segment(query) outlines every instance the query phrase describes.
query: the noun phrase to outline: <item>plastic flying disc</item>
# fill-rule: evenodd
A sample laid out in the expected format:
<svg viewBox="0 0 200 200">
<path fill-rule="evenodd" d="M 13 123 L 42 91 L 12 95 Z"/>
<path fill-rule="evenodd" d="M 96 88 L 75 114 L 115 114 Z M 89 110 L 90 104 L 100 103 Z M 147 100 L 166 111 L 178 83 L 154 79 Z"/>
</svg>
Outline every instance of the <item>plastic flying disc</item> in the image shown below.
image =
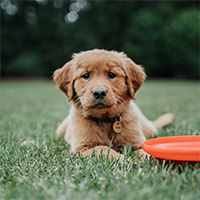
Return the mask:
<svg viewBox="0 0 200 200">
<path fill-rule="evenodd" d="M 172 160 L 183 161 L 200 161 L 200 136 L 174 136 L 172 137 L 166 137 L 158 138 L 147 140 L 144 142 L 142 146 L 143 150 L 154 157 L 162 159 Z"/>
</svg>

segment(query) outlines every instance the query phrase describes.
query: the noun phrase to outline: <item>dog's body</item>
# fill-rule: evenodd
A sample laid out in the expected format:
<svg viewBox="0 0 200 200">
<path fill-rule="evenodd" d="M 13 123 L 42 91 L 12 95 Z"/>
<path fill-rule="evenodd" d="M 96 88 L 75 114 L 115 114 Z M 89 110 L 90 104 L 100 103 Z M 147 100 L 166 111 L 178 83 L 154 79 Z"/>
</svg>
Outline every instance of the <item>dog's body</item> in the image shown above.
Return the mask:
<svg viewBox="0 0 200 200">
<path fill-rule="evenodd" d="M 112 51 L 98 50 L 93 50 L 74 55 L 73 59 L 62 67 L 54 72 L 54 79 L 58 86 L 67 96 L 73 105 L 68 116 L 60 125 L 57 130 L 58 135 L 65 134 L 65 139 L 71 146 L 73 152 L 76 153 L 80 152 L 84 155 L 91 155 L 93 151 L 97 154 L 101 152 L 105 154 L 109 153 L 110 158 L 123 158 L 122 154 L 116 153 L 123 149 L 125 145 L 132 145 L 134 150 L 140 148 L 145 140 L 145 136 L 156 135 L 157 129 L 172 122 L 174 118 L 174 114 L 165 114 L 155 121 L 151 122 L 144 116 L 136 105 L 131 99 L 135 99 L 135 94 L 142 84 L 146 76 L 142 67 L 136 64 L 124 54 Z M 138 154 L 144 154 L 144 150 L 140 149 Z M 108 149 L 111 144 L 111 150 Z"/>
</svg>

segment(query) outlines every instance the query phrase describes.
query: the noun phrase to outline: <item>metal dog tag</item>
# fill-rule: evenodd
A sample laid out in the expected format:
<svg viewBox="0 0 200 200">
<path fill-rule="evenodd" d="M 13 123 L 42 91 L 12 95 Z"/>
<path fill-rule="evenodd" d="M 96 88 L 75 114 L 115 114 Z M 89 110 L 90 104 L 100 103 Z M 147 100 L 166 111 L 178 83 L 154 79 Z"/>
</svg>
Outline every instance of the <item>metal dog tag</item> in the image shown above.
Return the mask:
<svg viewBox="0 0 200 200">
<path fill-rule="evenodd" d="M 119 121 L 118 120 L 113 123 L 113 130 L 117 133 L 121 133 L 123 129 L 122 120 L 122 116 L 121 118 L 120 116 Z"/>
</svg>

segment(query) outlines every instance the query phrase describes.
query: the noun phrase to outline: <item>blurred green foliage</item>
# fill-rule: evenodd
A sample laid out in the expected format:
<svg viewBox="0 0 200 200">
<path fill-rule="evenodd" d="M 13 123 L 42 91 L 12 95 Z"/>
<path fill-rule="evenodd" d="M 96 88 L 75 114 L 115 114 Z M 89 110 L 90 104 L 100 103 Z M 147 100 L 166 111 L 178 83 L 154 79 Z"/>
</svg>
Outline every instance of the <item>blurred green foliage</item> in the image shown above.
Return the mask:
<svg viewBox="0 0 200 200">
<path fill-rule="evenodd" d="M 1 71 L 3 76 L 51 76 L 54 70 L 62 66 L 66 61 L 70 60 L 72 54 L 82 51 L 95 48 L 122 51 L 124 52 L 137 63 L 143 65 L 148 76 L 153 77 L 182 78 L 199 78 L 199 1 L 91 1 L 81 0 L 71 1 L 55 0 L 19 1 L 3 0 L 1 3 L 1 25 L 2 29 L 1 33 L 2 41 L 1 49 L 2 53 L 1 60 L 2 66 Z M 9 6 L 14 6 L 13 10 Z"/>
</svg>

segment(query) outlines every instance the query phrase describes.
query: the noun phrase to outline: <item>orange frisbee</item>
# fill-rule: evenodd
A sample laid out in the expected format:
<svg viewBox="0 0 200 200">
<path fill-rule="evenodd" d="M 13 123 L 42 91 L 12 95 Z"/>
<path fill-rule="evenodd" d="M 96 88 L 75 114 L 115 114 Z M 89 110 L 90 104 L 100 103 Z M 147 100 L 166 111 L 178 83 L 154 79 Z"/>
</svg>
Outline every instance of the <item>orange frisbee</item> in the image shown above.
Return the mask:
<svg viewBox="0 0 200 200">
<path fill-rule="evenodd" d="M 200 136 L 173 136 L 171 137 L 166 137 L 158 138 L 147 140 L 144 142 L 142 146 L 143 150 L 154 157 L 162 159 L 172 160 L 183 161 L 200 161 Z"/>
</svg>

